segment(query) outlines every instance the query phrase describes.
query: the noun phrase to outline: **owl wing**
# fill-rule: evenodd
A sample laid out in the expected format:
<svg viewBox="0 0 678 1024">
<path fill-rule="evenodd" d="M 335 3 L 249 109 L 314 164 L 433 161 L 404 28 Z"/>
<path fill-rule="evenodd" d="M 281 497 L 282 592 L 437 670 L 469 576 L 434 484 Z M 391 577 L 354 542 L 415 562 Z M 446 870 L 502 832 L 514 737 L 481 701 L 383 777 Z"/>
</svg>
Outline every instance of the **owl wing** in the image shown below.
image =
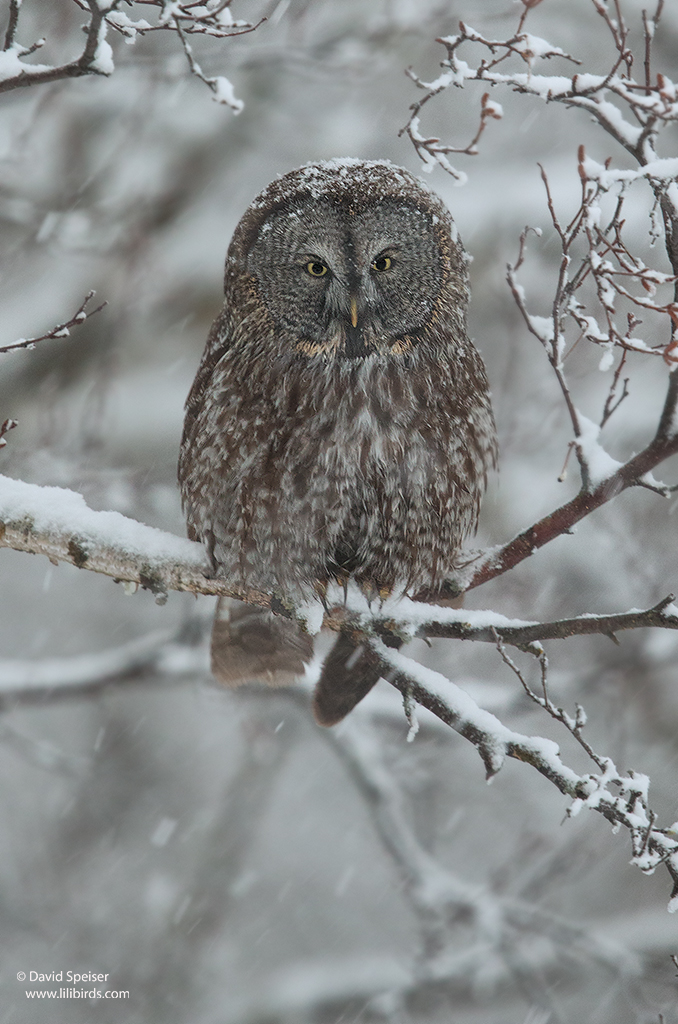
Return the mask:
<svg viewBox="0 0 678 1024">
<path fill-rule="evenodd" d="M 214 369 L 224 354 L 230 346 L 230 338 L 227 328 L 227 314 L 225 306 L 212 324 L 202 358 L 194 380 L 185 403 L 185 418 L 181 446 L 183 451 L 186 445 L 190 443 L 199 411 L 202 405 L 205 392 L 208 388 Z"/>
</svg>

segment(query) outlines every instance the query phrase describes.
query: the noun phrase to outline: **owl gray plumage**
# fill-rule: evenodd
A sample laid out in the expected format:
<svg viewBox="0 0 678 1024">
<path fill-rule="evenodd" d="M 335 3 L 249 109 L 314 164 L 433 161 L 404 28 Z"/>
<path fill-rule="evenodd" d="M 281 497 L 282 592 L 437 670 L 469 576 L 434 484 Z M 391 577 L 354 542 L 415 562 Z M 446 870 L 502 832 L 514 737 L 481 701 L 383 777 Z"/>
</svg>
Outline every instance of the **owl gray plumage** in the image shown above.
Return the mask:
<svg viewBox="0 0 678 1024">
<path fill-rule="evenodd" d="M 370 594 L 438 592 L 453 569 L 464 538 L 475 529 L 488 471 L 496 462 L 496 437 L 484 364 L 467 335 L 467 257 L 443 202 L 407 171 L 384 162 L 340 160 L 307 165 L 276 180 L 255 199 L 236 228 L 226 259 L 225 304 L 211 331 L 188 401 L 178 472 L 190 536 L 205 543 L 214 571 L 230 584 L 272 594 L 283 608 L 317 595 L 330 580 L 351 578 Z M 290 681 L 310 658 L 311 640 L 293 621 L 242 604 L 220 603 L 212 640 L 213 671 L 224 682 Z M 337 722 L 371 687 L 379 676 L 343 634 L 326 661 L 313 704 L 321 724 Z"/>
</svg>

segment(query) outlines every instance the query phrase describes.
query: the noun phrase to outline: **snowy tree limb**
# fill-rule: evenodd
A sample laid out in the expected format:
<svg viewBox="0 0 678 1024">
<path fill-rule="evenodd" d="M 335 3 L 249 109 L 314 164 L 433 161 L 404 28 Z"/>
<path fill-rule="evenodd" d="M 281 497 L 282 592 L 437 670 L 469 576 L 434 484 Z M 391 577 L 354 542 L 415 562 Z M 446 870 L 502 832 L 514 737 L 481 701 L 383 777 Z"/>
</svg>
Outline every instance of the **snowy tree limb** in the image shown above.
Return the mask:
<svg viewBox="0 0 678 1024">
<path fill-rule="evenodd" d="M 650 625 L 677 628 L 678 611 L 667 599 L 645 612 L 632 611 L 616 616 L 592 616 L 546 624 L 513 622 L 495 614 L 426 607 L 406 600 L 384 604 L 382 616 L 357 613 L 350 602 L 345 612 L 333 609 L 325 620 L 330 629 L 349 629 L 382 673 L 406 698 L 427 708 L 477 747 L 490 777 L 498 772 L 507 756 L 528 762 L 573 801 L 570 814 L 587 805 L 601 812 L 611 823 L 629 828 L 634 846 L 634 862 L 648 872 L 664 861 L 675 883 L 674 898 L 678 893 L 678 840 L 671 829 L 658 829 L 646 802 L 647 781 L 640 777 L 622 777 L 608 758 L 595 758 L 601 774 L 579 775 L 563 763 L 554 742 L 513 732 L 487 711 L 482 710 L 465 692 L 438 673 L 421 667 L 392 647 L 413 636 L 440 635 L 513 644 L 538 654 L 537 638 L 594 633 L 612 634 L 617 630 Z M 162 602 L 170 589 L 237 597 L 270 607 L 274 596 L 239 591 L 205 575 L 207 567 L 203 549 L 197 544 L 140 524 L 114 512 L 91 511 L 79 494 L 58 488 L 45 488 L 0 476 L 0 546 L 42 554 L 128 582 L 132 591 L 138 586 L 149 588 Z M 157 655 L 157 637 L 122 655 L 122 664 L 143 664 Z M 111 671 L 110 664 L 102 664 L 103 678 Z M 91 676 L 92 665 L 84 665 L 85 677 Z M 619 796 L 610 792 L 609 785 L 617 787 Z M 414 727 L 414 713 L 410 711 L 411 731 Z M 553 706 L 544 702 L 543 706 L 553 713 Z M 570 731 L 580 728 L 578 718 Z M 568 725 L 564 712 L 559 719 Z M 403 615 L 399 623 L 393 615 Z"/>
<path fill-rule="evenodd" d="M 44 45 L 45 40 L 41 39 L 29 47 L 23 47 L 16 42 L 20 5 L 20 0 L 10 0 L 10 17 L 3 50 L 0 54 L 0 93 L 23 87 L 90 75 L 109 75 L 113 69 L 110 53 L 110 45 L 105 41 L 107 25 L 105 16 L 118 6 L 120 0 L 113 0 L 107 5 L 96 0 L 86 0 L 78 5 L 89 12 L 89 21 L 85 27 L 86 39 L 82 53 L 76 60 L 56 66 L 26 64 L 21 58 L 31 54 Z"/>
<path fill-rule="evenodd" d="M 80 494 L 63 488 L 39 486 L 0 476 L 0 546 L 30 553 L 46 555 L 53 563 L 63 562 L 114 578 L 131 592 L 140 587 L 150 590 L 162 604 L 171 590 L 234 598 L 281 611 L 275 596 L 241 586 L 229 585 L 211 575 L 202 545 L 143 524 L 115 512 L 90 510 Z M 545 623 L 510 620 L 496 613 L 434 607 L 405 599 L 387 601 L 378 613 L 367 609 L 366 602 L 359 593 L 345 605 L 339 598 L 328 607 L 323 623 L 332 630 L 346 629 L 403 641 L 417 637 L 437 637 L 494 642 L 493 629 L 499 630 L 507 643 L 520 647 L 538 640 L 593 634 L 612 635 L 618 631 L 647 627 L 678 628 L 678 615 L 671 595 L 652 608 L 602 616 L 591 615 Z"/>
<path fill-rule="evenodd" d="M 225 590 L 217 581 L 207 579 L 208 567 L 202 546 L 137 522 L 115 512 L 96 512 L 88 508 L 82 496 L 72 491 L 55 487 L 42 487 L 0 477 L 0 546 L 47 556 L 53 563 L 64 562 L 109 576 L 125 584 L 130 592 L 139 587 L 151 590 L 162 602 L 170 590 L 221 595 Z M 254 595 L 244 594 L 243 599 L 252 599 Z"/>
<path fill-rule="evenodd" d="M 512 620 L 493 612 L 449 609 L 404 601 L 395 603 L 392 615 L 374 615 L 362 623 L 363 627 L 384 638 L 398 637 L 402 639 L 427 638 L 459 639 L 495 643 L 495 630 L 500 632 L 505 642 L 520 648 L 538 641 L 597 634 L 615 638 L 616 633 L 627 629 L 650 628 L 678 629 L 678 607 L 673 603 L 674 595 L 669 595 L 652 608 L 608 615 L 589 615 L 546 622 L 523 623 L 519 620 Z M 334 621 L 331 617 L 327 622 L 334 627 Z M 397 621 L 398 611 L 402 617 L 401 623 Z M 333 611 L 334 618 L 338 620 L 337 612 Z"/>
<path fill-rule="evenodd" d="M 24 87 L 91 75 L 111 76 L 115 69 L 113 51 L 107 37 L 109 28 L 124 37 L 128 43 L 135 43 L 137 37 L 159 31 L 172 32 L 178 37 L 186 55 L 191 73 L 208 85 L 217 101 L 229 106 L 238 114 L 244 105 L 234 95 L 231 83 L 223 76 L 209 77 L 204 75 L 186 39 L 187 34 L 225 39 L 255 31 L 266 19 L 262 18 L 256 24 L 234 19 L 230 11 L 231 0 L 208 5 L 188 1 L 168 3 L 164 0 L 125 0 L 126 11 L 119 10 L 123 0 L 74 0 L 77 7 L 88 14 L 89 19 L 83 27 L 86 37 L 84 48 L 78 59 L 59 65 L 29 64 L 22 59 L 44 46 L 45 39 L 41 39 L 27 48 L 16 42 L 21 0 L 10 0 L 10 9 L 3 49 L 0 53 L 0 93 Z M 127 11 L 141 6 L 145 13 L 157 15 L 154 23 L 142 18 L 132 18 Z"/>
<path fill-rule="evenodd" d="M 488 780 L 500 770 L 507 756 L 530 764 L 572 801 L 567 812 L 572 817 L 585 807 L 598 811 L 616 828 L 623 827 L 630 833 L 633 852 L 632 863 L 649 875 L 661 864 L 665 864 L 673 883 L 669 911 L 678 911 L 678 821 L 667 828 L 656 827 L 657 815 L 647 805 L 649 779 L 639 773 L 620 774 L 611 759 L 592 754 L 600 773 L 578 774 L 562 762 L 558 745 L 542 737 L 532 737 L 511 731 L 493 715 L 479 707 L 466 692 L 439 673 L 423 667 L 376 639 L 370 639 L 365 648 L 381 672 L 403 695 L 427 708 L 475 746 L 484 762 Z M 570 731 L 580 730 L 586 721 L 579 711 Z M 546 690 L 543 706 L 548 707 Z M 566 714 L 560 711 L 560 721 Z"/>
</svg>

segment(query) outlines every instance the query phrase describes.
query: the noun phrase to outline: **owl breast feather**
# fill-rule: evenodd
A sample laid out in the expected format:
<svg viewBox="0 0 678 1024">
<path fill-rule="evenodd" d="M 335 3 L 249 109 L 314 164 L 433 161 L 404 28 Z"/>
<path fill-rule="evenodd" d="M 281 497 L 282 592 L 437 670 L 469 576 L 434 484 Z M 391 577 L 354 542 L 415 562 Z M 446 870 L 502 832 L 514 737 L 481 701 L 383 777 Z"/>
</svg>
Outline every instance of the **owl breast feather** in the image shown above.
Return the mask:
<svg viewBox="0 0 678 1024">
<path fill-rule="evenodd" d="M 369 356 L 361 361 L 260 357 L 246 365 L 232 348 L 215 364 L 183 443 L 180 470 L 182 495 L 192 536 L 206 543 L 219 577 L 294 601 L 309 594 L 317 583 L 348 576 L 375 590 L 437 588 L 450 573 L 464 538 L 474 530 L 488 470 L 495 460 L 496 443 L 484 369 L 476 350 L 467 342 L 442 355 L 421 349 L 404 357 Z"/>
</svg>

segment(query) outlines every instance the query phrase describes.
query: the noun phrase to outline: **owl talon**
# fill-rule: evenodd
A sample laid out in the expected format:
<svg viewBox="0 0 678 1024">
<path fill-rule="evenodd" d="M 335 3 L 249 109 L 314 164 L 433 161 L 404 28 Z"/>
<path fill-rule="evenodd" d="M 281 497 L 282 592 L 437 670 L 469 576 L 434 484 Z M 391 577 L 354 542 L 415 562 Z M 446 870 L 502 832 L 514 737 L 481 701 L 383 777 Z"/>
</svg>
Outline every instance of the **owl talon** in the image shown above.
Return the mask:
<svg viewBox="0 0 678 1024">
<path fill-rule="evenodd" d="M 320 601 L 325 612 L 329 614 L 329 606 L 327 600 L 327 586 L 326 582 L 320 581 L 315 581 L 314 588 L 317 596 Z"/>
<path fill-rule="evenodd" d="M 215 540 L 212 530 L 207 530 L 203 537 L 203 542 L 205 546 L 205 550 L 209 567 L 207 571 L 202 571 L 206 579 L 215 579 L 218 574 L 219 566 L 215 556 Z"/>
</svg>

